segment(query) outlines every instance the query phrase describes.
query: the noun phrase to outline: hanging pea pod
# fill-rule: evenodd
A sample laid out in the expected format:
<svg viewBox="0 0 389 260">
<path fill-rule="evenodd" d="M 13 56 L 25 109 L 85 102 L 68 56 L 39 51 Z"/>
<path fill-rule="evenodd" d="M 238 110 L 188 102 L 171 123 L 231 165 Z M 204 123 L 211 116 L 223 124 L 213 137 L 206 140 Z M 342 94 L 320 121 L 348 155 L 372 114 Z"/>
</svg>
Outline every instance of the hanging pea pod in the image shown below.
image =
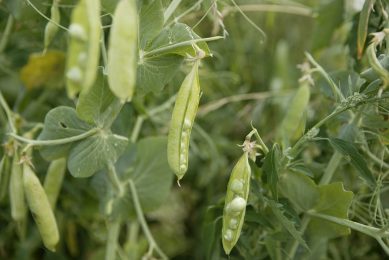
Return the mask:
<svg viewBox="0 0 389 260">
<path fill-rule="evenodd" d="M 169 129 L 167 150 L 168 154 L 168 162 L 171 168 L 177 176 L 178 180 L 182 179 L 188 167 L 189 145 L 191 131 L 198 108 L 200 97 L 200 88 L 198 76 L 198 62 L 196 62 L 191 71 L 186 77 L 183 82 L 177 95 L 175 105 L 173 111 Z"/>
<path fill-rule="evenodd" d="M 61 158 L 51 162 L 46 175 L 44 182 L 44 189 L 50 204 L 51 208 L 54 210 L 61 187 L 66 169 L 66 158 Z"/>
<path fill-rule="evenodd" d="M 60 14 L 58 5 L 60 0 L 53 0 L 53 2 L 50 11 L 50 19 L 51 19 L 47 24 L 45 28 L 44 37 L 44 51 L 46 51 L 53 40 L 58 31 L 58 26 L 56 25 L 60 23 Z"/>
<path fill-rule="evenodd" d="M 223 214 L 222 242 L 225 253 L 229 254 L 239 239 L 244 220 L 246 207 L 249 191 L 251 171 L 248 159 L 248 154 L 246 151 L 236 164 L 233 169 L 228 183 Z"/>
<path fill-rule="evenodd" d="M 74 98 L 79 91 L 83 90 L 88 91 L 94 82 L 96 77 L 99 58 L 99 49 L 101 25 L 100 22 L 100 1 L 90 0 L 80 0 L 72 12 L 71 23 L 69 27 L 69 44 L 66 69 L 67 91 L 69 97 Z"/>
<path fill-rule="evenodd" d="M 138 48 L 137 50 L 138 34 L 138 17 L 136 4 L 136 0 L 121 0 L 117 5 L 114 15 L 110 34 L 108 56 L 108 80 L 110 88 L 115 95 L 124 102 L 131 100 L 133 95 L 136 81 Z"/>
<path fill-rule="evenodd" d="M 25 163 L 23 167 L 23 183 L 25 194 L 27 200 L 28 206 L 31 212 L 36 224 L 44 245 L 48 249 L 54 252 L 57 245 L 59 241 L 59 234 L 57 225 L 55 217 L 46 194 L 39 180 L 29 165 Z"/>
<path fill-rule="evenodd" d="M 27 207 L 25 201 L 23 184 L 22 171 L 22 166 L 20 163 L 20 157 L 16 152 L 13 158 L 10 180 L 9 187 L 9 193 L 11 212 L 12 219 L 17 222 L 23 222 L 26 218 Z"/>
<path fill-rule="evenodd" d="M 309 101 L 310 95 L 310 89 L 308 81 L 303 81 L 297 90 L 296 93 L 288 105 L 286 113 L 281 123 L 279 135 L 283 145 L 285 149 L 290 146 L 292 142 L 296 140 L 304 133 L 306 117 L 306 112 Z"/>
</svg>

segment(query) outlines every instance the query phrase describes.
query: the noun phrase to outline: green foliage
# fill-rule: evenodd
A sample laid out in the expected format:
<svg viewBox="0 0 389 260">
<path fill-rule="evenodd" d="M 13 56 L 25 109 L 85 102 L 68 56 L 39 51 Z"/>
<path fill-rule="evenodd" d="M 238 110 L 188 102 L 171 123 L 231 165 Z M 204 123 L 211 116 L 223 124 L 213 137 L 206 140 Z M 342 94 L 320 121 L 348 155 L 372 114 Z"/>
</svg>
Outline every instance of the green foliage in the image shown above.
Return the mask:
<svg viewBox="0 0 389 260">
<path fill-rule="evenodd" d="M 94 0 L 72 1 L 0 0 L 0 190 L 0 259 L 245 259 L 385 259 L 389 254 L 388 180 L 389 106 L 388 100 L 389 40 L 388 1 L 324 0 L 290 1 L 240 1 Z M 177 92 L 195 63 L 198 67 L 196 83 L 185 90 L 202 98 L 184 99 Z M 177 153 L 168 151 L 168 136 L 184 129 L 192 129 L 183 143 L 174 143 Z M 29 197 L 17 181 L 32 176 L 35 184 L 46 183 L 38 191 Z M 174 111 L 179 115 L 190 115 L 190 120 L 180 121 L 180 127 L 170 127 L 174 104 L 184 103 L 186 108 L 175 106 Z M 174 172 L 184 161 L 187 168 L 179 186 L 174 183 Z M 56 222 L 59 238 L 39 221 L 50 215 L 51 228 Z M 16 214 L 17 205 L 26 205 L 35 216 Z M 36 215 L 41 199 L 47 196 L 45 210 L 52 213 Z M 244 153 L 244 171 L 236 171 L 232 166 Z M 14 176 L 12 169 L 22 166 L 34 171 Z M 50 243 L 48 232 L 55 235 Z M 167 158 L 174 158 L 172 166 Z"/>
</svg>

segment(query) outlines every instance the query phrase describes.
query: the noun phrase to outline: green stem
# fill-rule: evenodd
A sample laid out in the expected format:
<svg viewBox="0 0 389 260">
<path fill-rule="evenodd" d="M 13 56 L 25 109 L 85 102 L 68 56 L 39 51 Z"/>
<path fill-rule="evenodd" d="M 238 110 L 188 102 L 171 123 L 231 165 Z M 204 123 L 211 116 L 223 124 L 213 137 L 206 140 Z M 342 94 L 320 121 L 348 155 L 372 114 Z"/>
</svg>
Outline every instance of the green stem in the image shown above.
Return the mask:
<svg viewBox="0 0 389 260">
<path fill-rule="evenodd" d="M 385 237 L 389 237 L 389 231 L 384 231 L 380 229 L 362 224 L 358 222 L 355 222 L 350 220 L 324 214 L 318 213 L 313 210 L 310 210 L 306 212 L 308 215 L 326 220 L 340 225 L 345 226 L 353 230 L 357 231 L 374 238 Z"/>
<path fill-rule="evenodd" d="M 199 6 L 201 5 L 201 3 L 205 0 L 198 0 L 195 4 L 186 10 L 172 21 L 166 25 L 169 26 L 176 22 L 178 22 L 181 18 L 190 13 Z"/>
<path fill-rule="evenodd" d="M 65 27 L 56 22 L 48 17 L 44 14 L 34 5 L 32 3 L 30 0 L 26 0 L 26 1 L 38 14 L 44 18 L 49 22 L 50 22 L 54 24 L 60 28 L 66 31 L 67 31 L 69 30 Z"/>
<path fill-rule="evenodd" d="M 135 143 L 137 140 L 144 121 L 144 116 L 141 116 L 141 115 L 137 117 L 134 128 L 133 129 L 132 133 L 130 138 L 131 142 Z"/>
<path fill-rule="evenodd" d="M 119 221 L 115 221 L 113 222 L 109 222 L 108 225 L 108 236 L 107 240 L 106 249 L 105 260 L 112 260 L 116 259 L 116 253 L 118 246 L 118 240 L 120 228 L 120 223 Z"/>
<path fill-rule="evenodd" d="M 340 90 L 335 83 L 329 76 L 325 70 L 320 66 L 308 52 L 305 53 L 305 54 L 309 61 L 310 62 L 315 66 L 318 71 L 325 79 L 329 84 L 333 92 L 335 97 L 340 98 L 338 99 L 342 101 L 345 99 L 343 95 Z"/>
<path fill-rule="evenodd" d="M 108 172 L 107 170 L 108 177 L 111 183 L 115 189 L 118 196 L 121 197 L 124 195 L 124 189 L 118 176 L 116 170 L 115 165 L 111 162 L 109 162 L 107 166 L 108 166 Z"/>
<path fill-rule="evenodd" d="M 60 139 L 50 140 L 33 140 L 22 137 L 13 133 L 9 133 L 9 135 L 17 140 L 27 144 L 31 147 L 32 146 L 49 146 L 60 145 L 69 143 L 82 140 L 97 133 L 100 130 L 97 128 L 93 128 L 88 131 L 83 133 L 79 135 L 74 136 Z"/>
<path fill-rule="evenodd" d="M 130 179 L 129 184 L 135 209 L 138 219 L 139 222 L 148 241 L 150 248 L 151 252 L 154 249 L 159 254 L 162 259 L 168 259 L 167 257 L 159 247 L 157 243 L 155 241 L 148 227 L 141 207 L 136 189 L 134 182 Z"/>
<path fill-rule="evenodd" d="M 331 180 L 337 168 L 343 157 L 343 155 L 337 151 L 335 151 L 329 162 L 319 183 L 319 185 L 324 185 L 330 183 Z"/>
<path fill-rule="evenodd" d="M 288 252 L 288 259 L 294 259 L 296 253 L 299 245 L 299 242 L 296 240 L 295 240 L 290 248 Z M 310 222 L 310 217 L 309 217 L 306 215 L 305 214 L 302 220 L 301 225 L 299 232 L 304 233 Z"/>
<path fill-rule="evenodd" d="M 16 133 L 16 129 L 14 125 L 13 118 L 13 113 L 9 107 L 1 91 L 0 92 L 0 104 L 1 106 L 4 110 L 6 114 L 8 120 L 9 126 L 11 130 L 12 133 Z"/>
<path fill-rule="evenodd" d="M 105 43 L 104 30 L 102 29 L 101 37 L 100 41 L 101 51 L 104 67 L 104 72 L 106 72 L 105 69 L 107 68 L 108 60 L 107 52 Z"/>
<path fill-rule="evenodd" d="M 197 39 L 194 39 L 177 43 L 170 45 L 162 47 L 152 50 L 148 52 L 144 52 L 143 57 L 144 58 L 145 58 L 158 55 L 180 47 L 189 46 L 193 45 L 194 43 L 203 42 L 215 41 L 216 40 L 223 39 L 223 37 L 221 36 L 215 36 L 213 37 Z"/>
<path fill-rule="evenodd" d="M 168 22 L 167 21 L 171 16 L 177 8 L 179 4 L 180 4 L 182 0 L 173 0 L 167 8 L 164 13 L 164 23 Z"/>
<path fill-rule="evenodd" d="M 11 13 L 8 17 L 7 23 L 1 39 L 0 42 L 0 54 L 4 51 L 7 45 L 12 28 L 14 23 L 14 19 Z"/>
</svg>

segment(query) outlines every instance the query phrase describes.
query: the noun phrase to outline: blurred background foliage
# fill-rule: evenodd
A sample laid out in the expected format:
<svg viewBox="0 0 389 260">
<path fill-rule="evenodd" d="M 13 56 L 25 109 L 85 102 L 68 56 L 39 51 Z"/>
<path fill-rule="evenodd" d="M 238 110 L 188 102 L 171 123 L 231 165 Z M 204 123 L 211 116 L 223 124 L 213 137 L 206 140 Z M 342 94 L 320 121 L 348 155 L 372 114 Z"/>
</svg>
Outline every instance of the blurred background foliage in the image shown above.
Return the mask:
<svg viewBox="0 0 389 260">
<path fill-rule="evenodd" d="M 181 188 L 173 185 L 168 199 L 159 209 L 148 214 L 147 219 L 158 243 L 172 259 L 228 259 L 221 250 L 220 238 L 222 209 L 227 181 L 231 170 L 241 151 L 237 145 L 242 143 L 246 134 L 250 131 L 250 121 L 256 127 L 267 144 L 271 144 L 284 115 L 290 98 L 299 84 L 298 80 L 302 75 L 297 65 L 305 61 L 305 52 L 309 52 L 337 82 L 347 81 L 347 76 L 355 72 L 356 76 L 368 66 L 365 58 L 358 60 L 356 56 L 356 25 L 364 0 L 268 0 L 240 0 L 236 2 L 253 22 L 266 33 L 266 40 L 235 8 L 230 0 L 205 0 L 191 1 L 183 0 L 173 15 L 193 28 L 202 38 L 229 33 L 225 39 L 208 43 L 214 56 L 203 61 L 200 68 L 200 82 L 203 93 L 191 141 L 190 166 Z M 52 108 L 60 105 L 75 106 L 67 97 L 63 85 L 63 64 L 67 46 L 66 31 L 60 30 L 49 49 L 52 60 L 39 61 L 33 54 L 42 52 L 44 31 L 47 20 L 24 0 L 1 0 L 0 5 L 0 89 L 13 109 L 29 122 L 42 122 L 46 113 Z M 99 212 L 98 189 L 93 183 L 93 179 L 75 179 L 67 174 L 59 200 L 56 214 L 62 234 L 61 245 L 57 253 L 50 253 L 40 246 L 39 237 L 34 226 L 29 227 L 30 236 L 23 243 L 18 241 L 10 216 L 6 192 L 1 191 L 0 212 L 0 259 L 98 259 L 103 256 L 106 231 L 104 220 Z M 114 126 L 114 132 L 130 137 L 137 116 L 169 99 L 178 89 L 185 73 L 178 73 L 160 93 L 138 94 L 134 102 L 125 106 Z M 384 255 L 378 244 L 372 239 L 353 231 L 350 236 L 339 238 L 331 241 L 321 259 L 383 259 Z M 308 115 L 307 127 L 311 126 L 331 111 L 333 101 L 325 81 L 315 75 Z M 229 259 L 267 259 L 266 246 L 248 247 L 251 237 L 257 236 L 254 222 L 247 222 L 237 249 Z M 303 156 L 317 178 L 333 152 L 328 143 L 311 143 Z M 171 109 L 145 120 L 139 138 L 167 134 Z M 124 244 L 135 259 L 144 253 L 147 247 L 144 237 L 139 235 L 135 244 Z M 61 24 L 68 27 L 70 12 L 76 1 L 62 0 L 60 4 Z M 38 152 L 34 152 L 34 161 L 39 174 L 42 179 L 48 164 L 40 156 Z M 49 15 L 50 1 L 31 0 L 32 5 L 45 15 Z M 340 118 L 325 127 L 328 133 L 336 135 L 345 120 Z M 379 15 L 373 12 L 369 30 L 376 31 L 382 29 Z M 108 13 L 113 11 L 117 0 L 102 0 L 103 12 Z M 6 46 L 2 45 L 10 14 L 14 18 Z M 130 222 L 122 231 L 121 242 L 135 230 Z M 354 189 L 355 177 L 345 181 L 346 189 Z M 342 165 L 337 172 L 353 172 L 348 165 Z M 102 17 L 103 25 L 110 25 L 111 19 L 108 14 Z M 215 4 L 223 17 L 218 17 L 211 6 Z M 2 124 L 0 136 L 5 137 L 5 128 Z M 179 70 L 186 73 L 188 69 L 184 64 Z M 171 1 L 163 0 L 164 7 Z M 189 13 L 180 17 L 189 8 Z"/>
</svg>

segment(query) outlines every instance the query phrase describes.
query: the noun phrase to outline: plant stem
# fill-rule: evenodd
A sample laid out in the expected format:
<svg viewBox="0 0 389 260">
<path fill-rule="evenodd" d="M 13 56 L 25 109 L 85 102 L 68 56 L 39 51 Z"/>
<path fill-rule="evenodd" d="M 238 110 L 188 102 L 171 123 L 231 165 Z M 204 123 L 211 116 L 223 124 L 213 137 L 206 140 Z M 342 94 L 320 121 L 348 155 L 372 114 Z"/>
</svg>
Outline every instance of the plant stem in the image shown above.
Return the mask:
<svg viewBox="0 0 389 260">
<path fill-rule="evenodd" d="M 118 240 L 120 228 L 120 222 L 118 221 L 114 221 L 112 222 L 108 222 L 108 236 L 107 240 L 106 249 L 105 260 L 111 260 L 116 259 L 116 253 L 118 245 Z"/>
<path fill-rule="evenodd" d="M 194 39 L 177 43 L 170 45 L 162 47 L 152 50 L 148 52 L 144 52 L 143 58 L 145 58 L 162 54 L 169 51 L 177 48 L 186 46 L 190 46 L 195 43 L 202 42 L 206 42 L 218 40 L 224 38 L 221 36 L 215 36 L 213 37 L 197 39 Z"/>
<path fill-rule="evenodd" d="M 182 0 L 173 0 L 167 8 L 164 13 L 164 23 L 168 22 L 167 21 L 171 16 L 177 8 L 179 4 L 180 4 Z"/>
<path fill-rule="evenodd" d="M 16 129 L 14 125 L 13 118 L 13 113 L 9 107 L 1 91 L 0 92 L 0 104 L 1 106 L 4 110 L 6 114 L 8 120 L 9 126 L 11 130 L 12 133 L 16 133 Z"/>
<path fill-rule="evenodd" d="M 331 180 L 337 168 L 343 157 L 343 155 L 337 151 L 335 151 L 330 160 L 319 183 L 319 185 L 324 185 L 330 183 Z"/>
<path fill-rule="evenodd" d="M 101 39 L 100 38 L 101 53 L 102 57 L 104 66 L 104 74 L 106 74 L 106 70 L 108 62 L 107 52 L 105 42 L 104 31 L 102 28 Z"/>
<path fill-rule="evenodd" d="M 54 24 L 60 28 L 66 31 L 67 31 L 69 30 L 65 27 L 59 24 L 48 17 L 44 14 L 35 6 L 34 6 L 30 0 L 25 0 L 38 14 L 44 18 L 49 22 L 50 22 Z"/>
<path fill-rule="evenodd" d="M 162 259 L 168 259 L 167 257 L 159 247 L 157 243 L 155 241 L 148 227 L 141 207 L 136 189 L 134 182 L 130 179 L 129 184 L 135 209 L 138 219 L 139 222 L 148 241 L 150 248 L 151 252 L 154 249 L 159 254 Z"/>
<path fill-rule="evenodd" d="M 17 140 L 27 144 L 31 147 L 32 146 L 51 146 L 65 144 L 77 141 L 79 141 L 95 134 L 100 130 L 97 128 L 93 128 L 79 135 L 74 136 L 70 137 L 52 140 L 33 140 L 22 137 L 13 133 L 8 134 Z"/>
<path fill-rule="evenodd" d="M 118 196 L 121 197 L 124 195 L 124 189 L 117 174 L 114 163 L 110 162 L 109 162 L 107 166 L 108 166 L 108 172 L 107 170 L 108 177 L 111 183 L 115 189 Z"/>
<path fill-rule="evenodd" d="M 7 45 L 11 31 L 12 28 L 14 23 L 14 19 L 12 14 L 11 13 L 8 17 L 7 23 L 1 39 L 0 42 L 0 54 L 4 51 Z"/>
<path fill-rule="evenodd" d="M 314 13 L 312 9 L 308 7 L 283 4 L 249 4 L 245 5 L 239 5 L 239 7 L 242 11 L 247 12 L 276 12 L 289 14 L 305 16 L 310 17 L 314 17 Z M 235 8 L 237 7 L 227 6 L 229 7 L 224 8 L 222 12 L 223 16 L 227 16 L 230 12 L 235 12 L 239 11 Z"/>
<path fill-rule="evenodd" d="M 135 125 L 134 127 L 130 138 L 131 142 L 135 143 L 137 140 L 139 136 L 140 131 L 142 127 L 142 125 L 144 121 L 144 116 L 140 115 L 139 115 L 136 120 Z"/>
</svg>

